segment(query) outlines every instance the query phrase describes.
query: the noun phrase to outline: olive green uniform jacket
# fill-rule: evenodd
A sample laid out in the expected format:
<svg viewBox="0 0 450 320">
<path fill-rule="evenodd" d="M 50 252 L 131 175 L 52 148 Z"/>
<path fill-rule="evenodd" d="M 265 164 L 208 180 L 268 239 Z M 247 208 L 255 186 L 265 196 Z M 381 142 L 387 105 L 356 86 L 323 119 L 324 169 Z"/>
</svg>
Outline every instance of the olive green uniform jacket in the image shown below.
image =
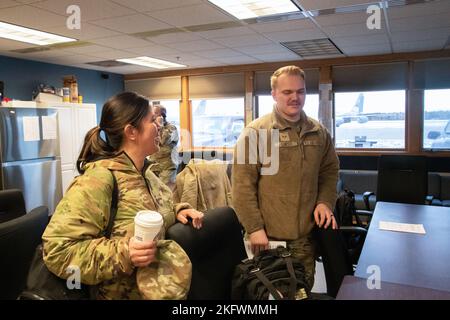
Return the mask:
<svg viewBox="0 0 450 320">
<path fill-rule="evenodd" d="M 295 240 L 309 235 L 314 225 L 313 212 L 317 204 L 323 203 L 333 210 L 337 196 L 336 187 L 338 176 L 339 162 L 333 146 L 333 142 L 327 130 L 318 122 L 310 118 L 302 111 L 300 120 L 297 127 L 285 120 L 276 112 L 275 107 L 273 112 L 251 122 L 240 137 L 234 151 L 234 162 L 232 172 L 232 191 L 233 205 L 239 218 L 247 233 L 252 233 L 264 228 L 269 238 L 284 240 Z M 271 134 L 275 128 L 279 130 L 279 165 L 276 174 L 261 174 L 262 164 L 259 155 L 256 164 L 252 164 L 248 161 L 244 164 L 238 164 L 238 147 L 244 142 L 246 133 L 253 132 L 260 138 L 261 133 L 260 129 L 268 130 L 267 148 L 270 149 Z M 257 152 L 263 151 L 256 143 Z M 250 150 L 247 146 L 246 153 Z"/>
<path fill-rule="evenodd" d="M 144 175 L 137 170 L 132 161 L 124 152 L 113 158 L 95 161 L 85 165 L 85 172 L 74 180 L 64 197 L 59 203 L 53 216 L 43 235 L 44 255 L 44 260 L 50 271 L 63 278 L 67 278 L 71 275 L 66 273 L 66 268 L 70 265 L 79 267 L 82 283 L 89 284 L 100 284 L 98 299 L 141 299 L 136 283 L 135 269 L 132 264 L 129 256 L 128 245 L 129 238 L 134 235 L 134 217 L 139 210 L 156 210 L 164 216 L 164 225 L 166 229 L 175 222 L 175 213 L 184 208 L 191 208 L 188 204 L 173 205 L 171 191 L 149 170 L 144 167 Z M 109 219 L 113 186 L 112 171 L 117 182 L 119 193 L 118 208 L 110 240 L 103 237 L 102 232 L 106 229 Z"/>
</svg>

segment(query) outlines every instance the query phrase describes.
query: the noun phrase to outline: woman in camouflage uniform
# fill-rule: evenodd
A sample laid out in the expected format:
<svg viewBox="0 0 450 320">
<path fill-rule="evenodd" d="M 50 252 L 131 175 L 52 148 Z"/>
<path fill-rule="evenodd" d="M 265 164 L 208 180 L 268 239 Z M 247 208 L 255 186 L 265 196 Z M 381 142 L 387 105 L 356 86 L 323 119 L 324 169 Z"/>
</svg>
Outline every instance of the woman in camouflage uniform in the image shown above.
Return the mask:
<svg viewBox="0 0 450 320">
<path fill-rule="evenodd" d="M 148 157 L 152 163 L 150 168 L 165 184 L 172 188 L 173 188 L 175 184 L 178 164 L 178 155 L 177 146 L 179 139 L 178 132 L 176 126 L 166 121 L 166 108 L 160 105 L 154 106 L 154 112 L 157 116 L 161 116 L 162 122 L 162 127 L 160 131 L 160 150 Z"/>
<path fill-rule="evenodd" d="M 134 217 L 139 210 L 154 210 L 163 214 L 165 230 L 177 220 L 185 224 L 190 216 L 196 229 L 201 227 L 203 214 L 193 209 L 186 203 L 173 204 L 171 191 L 149 170 L 145 157 L 159 150 L 159 133 L 160 127 L 147 99 L 134 93 L 126 92 L 110 98 L 103 107 L 100 125 L 91 129 L 86 135 L 80 155 L 77 162 L 77 168 L 81 175 L 73 181 L 57 208 L 43 235 L 44 253 L 44 260 L 48 268 L 61 278 L 66 278 L 71 274 L 66 274 L 67 266 L 76 266 L 80 269 L 81 282 L 87 284 L 100 284 L 97 299 L 142 299 L 136 284 L 135 267 L 147 267 L 155 258 L 157 251 L 156 242 L 140 242 L 134 239 Z M 116 180 L 119 192 L 118 208 L 110 240 L 101 236 L 108 223 L 114 182 L 112 174 Z M 102 130 L 106 139 L 101 139 Z"/>
</svg>

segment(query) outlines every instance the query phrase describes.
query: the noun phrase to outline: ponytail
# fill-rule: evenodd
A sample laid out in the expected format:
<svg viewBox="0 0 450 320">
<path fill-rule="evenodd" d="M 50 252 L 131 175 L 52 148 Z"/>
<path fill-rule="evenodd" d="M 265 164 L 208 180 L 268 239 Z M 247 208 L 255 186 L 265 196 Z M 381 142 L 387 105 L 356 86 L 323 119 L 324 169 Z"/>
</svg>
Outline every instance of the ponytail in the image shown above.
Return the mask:
<svg viewBox="0 0 450 320">
<path fill-rule="evenodd" d="M 106 141 L 101 138 L 100 134 L 102 130 L 100 126 L 96 126 L 88 131 L 85 137 L 83 145 L 77 161 L 77 169 L 80 174 L 84 173 L 83 167 L 86 163 L 94 161 L 100 158 L 106 158 L 114 156 L 118 152 L 113 147 L 109 145 L 107 135 L 105 131 Z"/>
<path fill-rule="evenodd" d="M 124 138 L 124 129 L 128 123 L 137 128 L 139 127 L 141 122 L 150 111 L 150 107 L 148 99 L 140 95 L 133 92 L 123 92 L 112 97 L 103 105 L 100 125 L 93 128 L 88 131 L 85 137 L 83 145 L 77 161 L 77 169 L 80 174 L 84 173 L 83 167 L 88 163 L 103 158 L 110 158 L 116 156 L 121 149 Z M 106 140 L 102 140 L 101 131 L 103 131 Z"/>
</svg>

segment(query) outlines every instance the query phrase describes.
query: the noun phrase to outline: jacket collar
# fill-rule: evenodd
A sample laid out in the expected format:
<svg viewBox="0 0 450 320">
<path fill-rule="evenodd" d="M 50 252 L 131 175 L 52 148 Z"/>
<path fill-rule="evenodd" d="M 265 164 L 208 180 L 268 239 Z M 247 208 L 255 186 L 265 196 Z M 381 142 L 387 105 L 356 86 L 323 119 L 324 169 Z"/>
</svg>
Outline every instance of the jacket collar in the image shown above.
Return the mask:
<svg viewBox="0 0 450 320">
<path fill-rule="evenodd" d="M 309 132 L 315 131 L 319 130 L 320 126 L 318 123 L 309 118 L 303 110 L 302 110 L 300 115 L 300 119 L 297 126 L 301 128 L 302 134 Z M 272 128 L 282 130 L 289 128 L 294 128 L 292 123 L 283 118 L 277 110 L 276 108 L 276 104 L 274 104 L 272 113 L 271 117 L 272 123 Z"/>
</svg>

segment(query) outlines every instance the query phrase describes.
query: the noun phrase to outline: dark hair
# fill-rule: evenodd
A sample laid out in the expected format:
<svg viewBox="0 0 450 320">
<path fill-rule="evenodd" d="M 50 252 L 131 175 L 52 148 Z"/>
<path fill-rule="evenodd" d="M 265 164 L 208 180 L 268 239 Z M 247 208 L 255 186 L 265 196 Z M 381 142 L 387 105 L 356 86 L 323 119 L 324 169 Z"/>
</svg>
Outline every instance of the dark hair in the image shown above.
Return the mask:
<svg viewBox="0 0 450 320">
<path fill-rule="evenodd" d="M 163 119 L 163 124 L 166 125 L 167 123 L 166 117 L 167 117 L 166 115 L 167 111 L 165 107 L 161 105 L 154 105 L 155 108 L 159 108 L 160 114 Z"/>
<path fill-rule="evenodd" d="M 124 129 L 127 124 L 130 124 L 138 129 L 142 120 L 145 118 L 150 110 L 150 105 L 148 99 L 134 92 L 124 92 L 111 97 L 104 105 L 102 111 L 100 124 L 88 131 L 85 137 L 83 145 L 77 161 L 77 169 L 80 174 L 84 172 L 83 168 L 85 164 L 102 158 L 108 158 L 117 155 L 122 144 L 124 136 Z M 106 139 L 106 142 L 99 134 L 103 131 Z"/>
</svg>

